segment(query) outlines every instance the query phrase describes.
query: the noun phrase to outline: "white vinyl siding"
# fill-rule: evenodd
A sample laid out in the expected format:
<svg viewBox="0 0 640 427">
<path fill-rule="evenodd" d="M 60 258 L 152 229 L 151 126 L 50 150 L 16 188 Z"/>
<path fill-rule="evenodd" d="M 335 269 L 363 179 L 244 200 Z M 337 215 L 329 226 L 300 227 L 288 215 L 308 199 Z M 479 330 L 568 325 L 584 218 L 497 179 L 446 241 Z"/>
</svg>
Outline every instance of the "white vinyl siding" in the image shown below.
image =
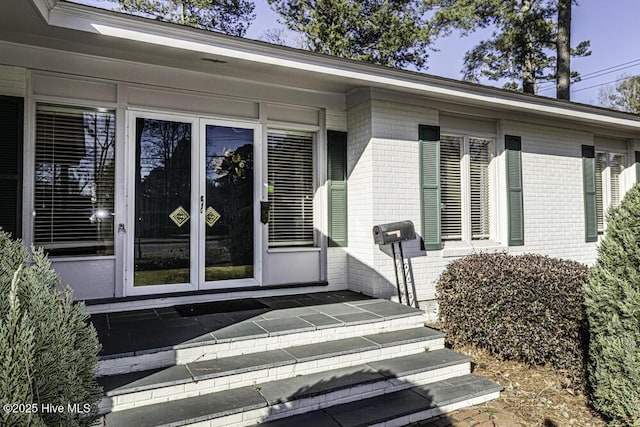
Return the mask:
<svg viewBox="0 0 640 427">
<path fill-rule="evenodd" d="M 315 242 L 314 235 L 314 208 L 313 204 L 314 190 L 313 178 L 314 148 L 314 137 L 313 133 L 270 130 L 267 135 L 268 147 L 268 191 L 270 206 L 269 225 L 269 247 L 304 246 L 313 246 Z"/>
<path fill-rule="evenodd" d="M 113 255 L 114 174 L 115 144 L 115 114 L 88 108 L 76 108 L 37 104 L 36 112 L 34 230 L 34 244 L 45 248 L 52 255 L 78 256 L 83 255 Z"/>
<path fill-rule="evenodd" d="M 477 137 L 442 135 L 440 143 L 441 215 L 441 230 L 442 240 L 460 240 L 465 241 L 490 239 L 490 230 L 489 165 L 491 161 L 492 140 Z"/>
</svg>

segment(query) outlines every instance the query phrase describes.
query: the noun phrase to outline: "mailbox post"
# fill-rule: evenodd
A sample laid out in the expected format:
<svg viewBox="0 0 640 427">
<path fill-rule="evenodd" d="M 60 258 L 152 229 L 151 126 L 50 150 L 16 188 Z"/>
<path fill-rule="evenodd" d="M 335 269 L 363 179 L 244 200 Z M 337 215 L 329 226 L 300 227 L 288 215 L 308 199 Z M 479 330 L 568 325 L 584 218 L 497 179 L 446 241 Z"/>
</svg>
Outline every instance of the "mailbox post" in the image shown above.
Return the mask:
<svg viewBox="0 0 640 427">
<path fill-rule="evenodd" d="M 419 308 L 416 296 L 415 287 L 411 276 L 407 274 L 402 246 L 403 241 L 415 240 L 416 236 L 414 224 L 409 220 L 397 222 L 377 225 L 373 227 L 373 233 L 374 243 L 380 245 L 386 245 L 390 243 L 394 260 L 395 274 L 399 303 Z M 401 288 L 400 279 L 401 274 L 403 281 L 403 288 Z M 411 281 L 410 287 L 408 282 Z"/>
</svg>

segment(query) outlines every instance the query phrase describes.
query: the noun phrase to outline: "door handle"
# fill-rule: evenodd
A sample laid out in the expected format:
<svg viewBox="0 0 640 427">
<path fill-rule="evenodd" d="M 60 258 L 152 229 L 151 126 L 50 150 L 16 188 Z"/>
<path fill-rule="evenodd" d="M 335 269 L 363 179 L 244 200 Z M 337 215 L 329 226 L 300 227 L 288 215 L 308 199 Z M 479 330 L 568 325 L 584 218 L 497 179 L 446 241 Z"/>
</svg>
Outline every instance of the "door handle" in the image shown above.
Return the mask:
<svg viewBox="0 0 640 427">
<path fill-rule="evenodd" d="M 200 213 L 203 213 L 204 211 L 204 197 L 202 194 L 200 197 Z"/>
<path fill-rule="evenodd" d="M 260 220 L 262 224 L 267 224 L 269 221 L 269 215 L 271 204 L 271 202 L 267 201 L 260 201 Z"/>
</svg>

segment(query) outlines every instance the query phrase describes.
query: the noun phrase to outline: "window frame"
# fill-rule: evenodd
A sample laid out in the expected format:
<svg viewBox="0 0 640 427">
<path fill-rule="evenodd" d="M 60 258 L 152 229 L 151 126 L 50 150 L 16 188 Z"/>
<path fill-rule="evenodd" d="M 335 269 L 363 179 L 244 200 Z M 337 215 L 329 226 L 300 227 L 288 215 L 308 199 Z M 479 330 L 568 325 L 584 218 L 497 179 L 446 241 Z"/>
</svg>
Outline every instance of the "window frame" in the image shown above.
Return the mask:
<svg viewBox="0 0 640 427">
<path fill-rule="evenodd" d="M 621 202 L 626 192 L 626 171 L 629 167 L 629 154 L 621 150 L 599 149 L 596 148 L 595 153 L 596 160 L 599 154 L 604 155 L 604 167 L 601 173 L 600 179 L 602 188 L 600 204 L 602 207 L 602 212 L 598 213 L 596 210 L 596 216 L 601 215 L 602 219 L 602 227 L 598 222 L 597 229 L 598 235 L 604 235 L 607 228 L 607 212 L 612 206 L 617 205 Z M 613 156 L 621 156 L 623 160 L 621 163 L 621 170 L 618 176 L 618 184 L 619 200 L 613 201 L 613 192 L 611 167 Z M 596 209 L 598 205 L 598 199 L 596 199 Z M 598 196 L 596 191 L 596 197 Z"/>
<path fill-rule="evenodd" d="M 270 239 L 270 229 L 267 229 L 265 245 L 268 252 L 297 251 L 319 250 L 321 245 L 318 233 L 318 217 L 317 212 L 319 207 L 317 197 L 318 185 L 318 150 L 319 130 L 317 126 L 292 126 L 277 124 L 271 124 L 266 127 L 264 148 L 266 152 L 264 157 L 265 173 L 265 187 L 267 191 L 266 200 L 269 200 L 269 134 L 273 132 L 294 135 L 299 135 L 310 136 L 312 141 L 311 175 L 312 191 L 311 197 L 312 227 L 312 239 L 311 244 L 307 241 L 296 244 L 295 240 L 273 244 Z M 270 215 L 268 227 L 271 227 L 271 211 L 274 207 L 270 205 Z"/>
<path fill-rule="evenodd" d="M 461 218 L 461 239 L 447 239 L 441 237 L 444 247 L 450 242 L 453 244 L 464 244 L 471 245 L 478 242 L 484 242 L 491 241 L 495 235 L 495 223 L 494 219 L 496 210 L 494 205 L 496 201 L 495 190 L 495 170 L 494 161 L 496 158 L 496 135 L 479 132 L 462 132 L 453 130 L 441 129 L 441 140 L 446 137 L 459 139 L 461 146 L 460 170 Z M 487 238 L 483 239 L 472 239 L 471 210 L 471 166 L 470 139 L 486 140 L 489 142 L 488 177 L 489 195 L 488 193 L 489 225 L 489 234 Z M 441 205 L 441 216 L 445 215 Z"/>
</svg>

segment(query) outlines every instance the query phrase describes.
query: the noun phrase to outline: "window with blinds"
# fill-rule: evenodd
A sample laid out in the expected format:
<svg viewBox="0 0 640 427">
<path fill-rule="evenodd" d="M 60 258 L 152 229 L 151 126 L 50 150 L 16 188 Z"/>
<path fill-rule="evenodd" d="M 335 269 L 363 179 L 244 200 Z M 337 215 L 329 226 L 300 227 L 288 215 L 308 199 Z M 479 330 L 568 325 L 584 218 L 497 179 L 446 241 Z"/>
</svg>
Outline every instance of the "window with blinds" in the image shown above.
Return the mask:
<svg viewBox="0 0 640 427">
<path fill-rule="evenodd" d="M 490 149 L 491 141 L 485 139 L 469 138 L 469 148 L 470 170 L 469 174 L 470 182 L 470 196 L 471 234 L 472 240 L 489 239 L 489 177 Z"/>
<path fill-rule="evenodd" d="M 611 154 L 610 159 L 611 193 L 611 205 L 615 207 L 619 205 L 622 199 L 621 176 L 626 160 L 624 155 L 618 154 Z"/>
<path fill-rule="evenodd" d="M 489 170 L 491 159 L 492 140 L 479 137 L 442 135 L 440 139 L 441 235 L 441 240 L 459 240 L 465 241 L 490 239 L 490 229 Z"/>
<path fill-rule="evenodd" d="M 603 191 L 603 173 L 606 168 L 606 153 L 595 153 L 595 173 L 596 207 L 596 211 L 597 227 L 598 233 L 603 233 L 604 229 L 604 214 Z"/>
<path fill-rule="evenodd" d="M 314 172 L 313 162 L 314 158 L 314 135 L 309 133 L 270 130 L 267 135 L 268 153 L 268 192 L 270 205 L 269 228 L 269 247 L 304 246 L 313 246 L 315 242 L 314 235 L 314 208 L 313 204 L 314 190 L 313 180 Z"/>
<path fill-rule="evenodd" d="M 442 135 L 440 142 L 440 169 L 441 191 L 441 236 L 442 240 L 461 240 L 462 236 L 462 210 L 461 187 L 461 158 L 462 138 L 447 136 Z"/>
<path fill-rule="evenodd" d="M 607 152 L 596 152 L 595 159 L 596 208 L 597 227 L 599 235 L 605 232 L 605 214 L 610 207 L 615 207 L 619 205 L 623 197 L 622 176 L 626 162 L 626 155 Z M 605 193 L 609 193 L 608 194 L 605 201 Z M 606 172 L 608 167 L 608 174 Z"/>
<path fill-rule="evenodd" d="M 36 108 L 34 231 L 34 244 L 45 248 L 49 254 L 54 256 L 109 255 L 113 254 L 114 227 L 113 223 L 114 201 L 115 112 L 86 108 L 77 108 L 38 104 Z"/>
</svg>

